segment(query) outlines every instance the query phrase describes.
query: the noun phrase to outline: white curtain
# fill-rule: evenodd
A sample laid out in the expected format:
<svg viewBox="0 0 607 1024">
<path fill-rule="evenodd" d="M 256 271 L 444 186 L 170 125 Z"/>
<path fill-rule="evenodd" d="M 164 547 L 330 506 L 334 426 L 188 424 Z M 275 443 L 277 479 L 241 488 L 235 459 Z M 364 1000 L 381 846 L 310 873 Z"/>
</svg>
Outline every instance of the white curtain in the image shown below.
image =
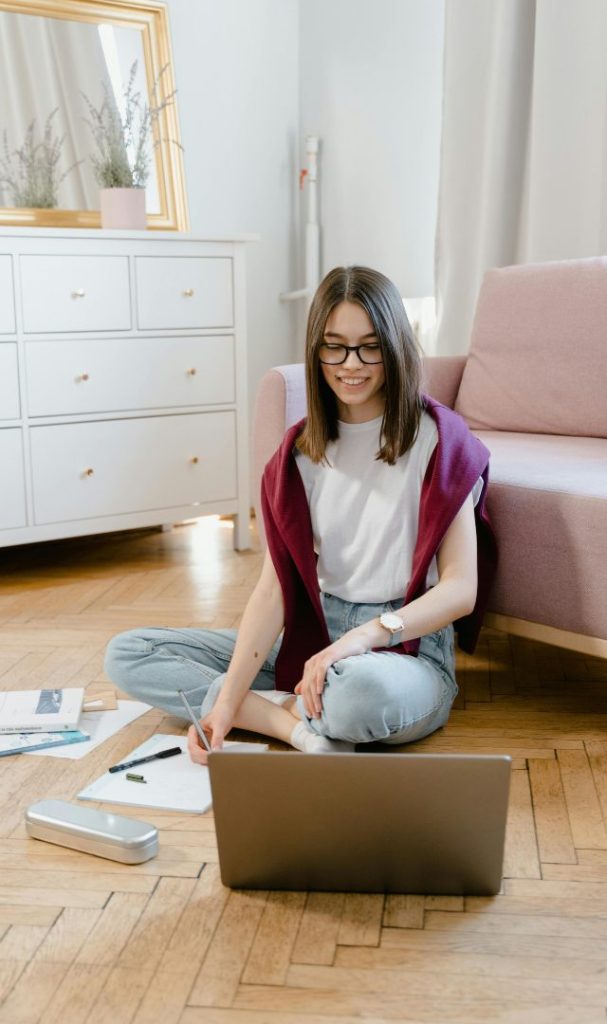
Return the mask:
<svg viewBox="0 0 607 1024">
<path fill-rule="evenodd" d="M 3 130 L 7 129 L 8 147 L 11 152 L 23 144 L 26 131 L 32 119 L 36 119 L 36 140 L 40 140 L 47 117 L 55 107 L 60 107 L 52 122 L 56 135 L 66 134 L 59 169 L 61 173 L 78 160 L 84 161 L 64 179 L 59 188 L 59 207 L 74 209 L 98 209 L 98 192 L 89 157 L 94 145 L 90 130 L 83 119 L 87 113 L 81 89 L 97 107 L 103 99 L 102 81 L 110 82 L 96 25 L 4 12 L 0 16 L 0 146 Z M 0 186 L 0 205 L 11 205 L 9 194 L 3 195 Z"/>
<path fill-rule="evenodd" d="M 436 250 L 437 327 L 435 345 L 436 354 L 458 354 L 468 352 L 474 310 L 483 273 L 488 267 L 600 255 L 607 250 L 607 3 L 603 0 L 446 0 L 443 117 Z"/>
</svg>

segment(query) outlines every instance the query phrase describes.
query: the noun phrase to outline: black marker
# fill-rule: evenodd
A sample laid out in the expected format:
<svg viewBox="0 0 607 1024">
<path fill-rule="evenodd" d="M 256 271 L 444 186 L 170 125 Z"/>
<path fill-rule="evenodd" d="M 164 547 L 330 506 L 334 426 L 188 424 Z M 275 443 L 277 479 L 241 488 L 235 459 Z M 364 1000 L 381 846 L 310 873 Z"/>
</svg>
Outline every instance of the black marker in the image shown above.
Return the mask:
<svg viewBox="0 0 607 1024">
<path fill-rule="evenodd" d="M 112 766 L 108 769 L 110 773 L 113 773 L 131 768 L 158 759 L 168 758 L 182 753 L 181 747 L 175 747 L 152 754 L 148 756 L 130 761 L 125 763 Z"/>
</svg>

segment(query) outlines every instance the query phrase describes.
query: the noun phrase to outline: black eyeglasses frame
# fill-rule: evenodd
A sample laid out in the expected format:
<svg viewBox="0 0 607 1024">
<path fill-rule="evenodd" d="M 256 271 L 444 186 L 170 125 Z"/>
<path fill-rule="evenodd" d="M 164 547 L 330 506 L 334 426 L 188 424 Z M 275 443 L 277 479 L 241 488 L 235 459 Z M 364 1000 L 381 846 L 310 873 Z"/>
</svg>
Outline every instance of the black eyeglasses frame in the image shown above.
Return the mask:
<svg viewBox="0 0 607 1024">
<path fill-rule="evenodd" d="M 370 361 L 362 359 L 360 352 L 361 349 L 368 348 L 377 343 L 367 343 L 355 346 L 350 346 L 334 343 L 335 347 L 343 349 L 346 352 L 342 360 L 329 362 L 320 358 L 320 349 L 329 343 L 323 342 L 319 347 L 319 361 L 324 365 L 343 365 L 347 360 L 350 352 L 356 352 L 357 357 L 362 365 L 377 365 L 383 361 L 383 356 L 381 352 L 381 348 L 379 348 L 379 353 L 380 357 L 378 360 Z"/>
</svg>

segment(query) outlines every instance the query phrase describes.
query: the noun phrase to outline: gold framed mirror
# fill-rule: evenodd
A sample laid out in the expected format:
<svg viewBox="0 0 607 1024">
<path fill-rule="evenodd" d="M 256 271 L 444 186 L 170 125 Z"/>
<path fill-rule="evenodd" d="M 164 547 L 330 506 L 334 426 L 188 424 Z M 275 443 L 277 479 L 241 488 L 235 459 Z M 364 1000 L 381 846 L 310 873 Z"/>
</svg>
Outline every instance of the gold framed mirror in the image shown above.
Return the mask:
<svg viewBox="0 0 607 1024">
<path fill-rule="evenodd" d="M 132 83 L 144 102 L 153 107 L 172 96 L 175 90 L 167 10 L 159 0 L 135 3 L 128 0 L 0 0 L 0 159 L 13 168 L 22 165 L 28 143 L 43 146 L 47 127 L 47 144 L 55 146 L 59 182 L 56 195 L 58 205 L 51 207 L 11 205 L 22 194 L 0 181 L 0 225 L 55 227 L 100 227 L 99 192 L 91 160 L 94 147 L 86 99 L 97 109 L 109 94 L 120 111 L 131 73 L 135 76 Z M 153 120 L 148 179 L 145 186 L 148 229 L 189 230 L 185 182 L 176 106 L 174 96 Z M 57 143 L 63 139 L 57 156 Z"/>
</svg>

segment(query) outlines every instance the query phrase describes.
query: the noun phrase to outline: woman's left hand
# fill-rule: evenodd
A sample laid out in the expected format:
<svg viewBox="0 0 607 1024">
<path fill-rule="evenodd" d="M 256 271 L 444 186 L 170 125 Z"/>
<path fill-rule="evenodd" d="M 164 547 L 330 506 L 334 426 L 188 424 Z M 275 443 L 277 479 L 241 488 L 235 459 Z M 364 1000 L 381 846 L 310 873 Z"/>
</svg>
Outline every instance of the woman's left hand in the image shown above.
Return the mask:
<svg viewBox="0 0 607 1024">
<path fill-rule="evenodd" d="M 295 688 L 294 692 L 301 695 L 307 715 L 314 718 L 320 717 L 322 710 L 322 694 L 326 680 L 326 674 L 331 665 L 338 661 L 348 657 L 364 654 L 378 643 L 377 638 L 373 635 L 376 631 L 366 625 L 352 630 L 345 634 L 336 641 L 306 661 L 302 678 Z"/>
</svg>

